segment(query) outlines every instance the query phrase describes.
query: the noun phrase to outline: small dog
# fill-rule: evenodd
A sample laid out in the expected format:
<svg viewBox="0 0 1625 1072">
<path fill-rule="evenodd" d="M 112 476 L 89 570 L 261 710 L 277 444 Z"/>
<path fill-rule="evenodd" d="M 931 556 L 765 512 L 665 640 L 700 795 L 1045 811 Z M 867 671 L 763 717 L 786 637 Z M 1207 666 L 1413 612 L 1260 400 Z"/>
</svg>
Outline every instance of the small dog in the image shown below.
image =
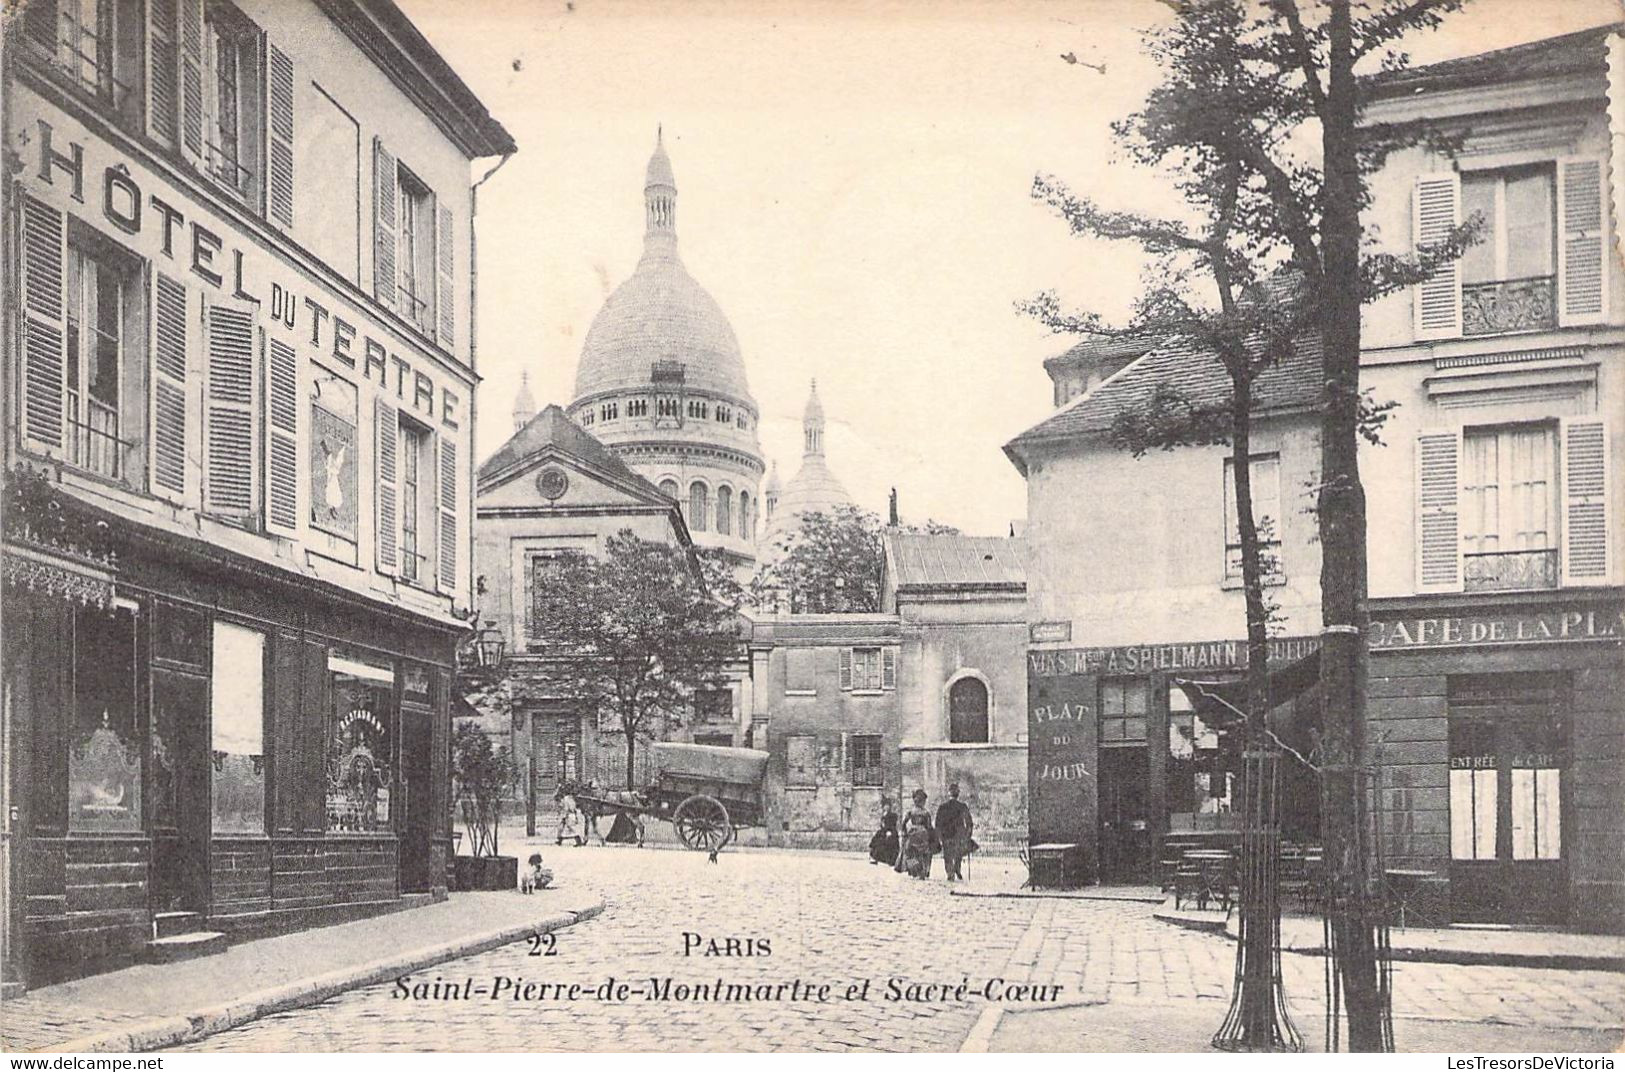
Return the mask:
<svg viewBox="0 0 1625 1072">
<path fill-rule="evenodd" d="M 520 891 L 526 895 L 548 887 L 552 883 L 554 876 L 552 871 L 543 866 L 542 856 L 538 853 L 533 853 L 528 859 L 529 870 L 521 875 L 520 886 Z"/>
</svg>

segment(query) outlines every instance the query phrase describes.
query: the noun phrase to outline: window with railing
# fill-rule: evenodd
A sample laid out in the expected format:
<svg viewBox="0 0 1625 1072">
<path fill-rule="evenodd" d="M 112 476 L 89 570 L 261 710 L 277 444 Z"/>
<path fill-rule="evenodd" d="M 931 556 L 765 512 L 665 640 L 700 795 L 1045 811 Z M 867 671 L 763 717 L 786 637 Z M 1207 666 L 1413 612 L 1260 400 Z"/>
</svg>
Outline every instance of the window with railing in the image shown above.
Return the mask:
<svg viewBox="0 0 1625 1072">
<path fill-rule="evenodd" d="M 398 168 L 399 243 L 398 252 L 400 309 L 409 321 L 426 333 L 433 335 L 435 328 L 434 310 L 435 264 L 434 208 L 432 195 L 426 186 L 403 167 Z"/>
<path fill-rule="evenodd" d="M 119 118 L 132 122 L 140 120 L 142 109 L 145 30 L 141 0 L 31 0 L 23 9 L 25 37 L 32 55 L 81 92 L 95 96 Z"/>
<path fill-rule="evenodd" d="M 1556 429 L 1548 424 L 1526 424 L 1467 430 L 1463 436 L 1461 532 L 1465 590 L 1478 591 L 1554 588 L 1560 580 L 1557 528 Z"/>
<path fill-rule="evenodd" d="M 428 434 L 414 425 L 403 422 L 400 429 L 399 455 L 401 464 L 400 497 L 400 542 L 403 579 L 415 584 L 425 584 L 430 580 L 428 566 L 429 560 L 426 533 L 433 528 L 424 522 L 426 512 L 433 508 L 433 489 L 425 486 L 423 479 L 426 469 L 424 455 L 428 447 Z"/>
<path fill-rule="evenodd" d="M 230 4 L 216 1 L 205 7 L 205 63 L 207 86 L 204 96 L 205 168 L 216 181 L 244 200 L 253 200 L 258 169 L 260 132 L 263 126 L 263 107 L 260 94 L 259 34 L 256 28 Z"/>
<path fill-rule="evenodd" d="M 122 479 L 126 440 L 121 437 L 121 381 L 126 364 L 125 343 L 126 303 L 135 300 L 126 271 L 115 259 L 70 242 L 68 264 L 65 418 L 70 432 L 68 459 L 75 466 L 115 479 Z"/>
<path fill-rule="evenodd" d="M 1550 164 L 1465 174 L 1460 181 L 1463 219 L 1481 218 L 1480 240 L 1463 254 L 1460 263 L 1462 279 L 1462 331 L 1467 336 L 1554 328 L 1557 324 L 1554 168 Z"/>
</svg>

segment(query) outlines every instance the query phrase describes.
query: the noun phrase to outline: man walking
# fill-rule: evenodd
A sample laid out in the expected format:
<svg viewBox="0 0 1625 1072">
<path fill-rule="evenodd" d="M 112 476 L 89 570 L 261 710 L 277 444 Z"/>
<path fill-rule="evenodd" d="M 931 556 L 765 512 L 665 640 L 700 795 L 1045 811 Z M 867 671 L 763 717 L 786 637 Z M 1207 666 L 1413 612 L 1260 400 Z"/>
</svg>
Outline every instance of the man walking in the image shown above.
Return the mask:
<svg viewBox="0 0 1625 1072">
<path fill-rule="evenodd" d="M 951 782 L 948 787 L 949 798 L 939 806 L 935 823 L 943 854 L 948 881 L 964 880 L 961 870 L 962 861 L 969 851 L 972 840 L 973 818 L 967 805 L 959 799 L 959 785 Z"/>
</svg>

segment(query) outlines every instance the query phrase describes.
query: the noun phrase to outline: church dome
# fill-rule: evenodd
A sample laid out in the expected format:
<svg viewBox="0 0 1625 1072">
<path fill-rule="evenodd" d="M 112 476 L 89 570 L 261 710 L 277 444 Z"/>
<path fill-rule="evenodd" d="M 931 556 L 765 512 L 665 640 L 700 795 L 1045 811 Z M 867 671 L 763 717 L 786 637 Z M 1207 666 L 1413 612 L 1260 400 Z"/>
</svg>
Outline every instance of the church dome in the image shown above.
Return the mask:
<svg viewBox="0 0 1625 1072">
<path fill-rule="evenodd" d="M 814 379 L 803 415 L 803 457 L 798 472 L 777 493 L 766 535 L 770 540 L 799 527 L 798 516 L 811 513 L 829 513 L 839 507 L 855 505 L 844 486 L 827 465 L 824 447 L 825 417 Z M 775 491 L 770 482 L 769 495 Z"/>
<path fill-rule="evenodd" d="M 646 218 L 645 250 L 633 274 L 612 293 L 595 318 L 584 340 L 575 386 L 576 400 L 604 392 L 647 386 L 653 382 L 656 362 L 680 363 L 686 390 L 713 393 L 752 403 L 742 355 L 734 331 L 716 301 L 686 270 L 678 253 L 675 229 L 676 186 L 663 144 L 659 142 L 648 164 L 645 190 Z"/>
</svg>

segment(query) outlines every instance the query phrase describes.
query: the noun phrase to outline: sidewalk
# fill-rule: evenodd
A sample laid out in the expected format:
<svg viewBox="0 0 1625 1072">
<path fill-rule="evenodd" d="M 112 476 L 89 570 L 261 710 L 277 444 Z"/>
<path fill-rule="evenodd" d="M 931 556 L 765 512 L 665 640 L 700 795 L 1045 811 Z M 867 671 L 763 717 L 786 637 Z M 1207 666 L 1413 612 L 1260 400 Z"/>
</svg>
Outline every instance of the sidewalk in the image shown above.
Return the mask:
<svg viewBox="0 0 1625 1072">
<path fill-rule="evenodd" d="M 1556 969 L 1625 972 L 1625 936 L 1552 931 L 1507 929 L 1397 927 L 1390 929 L 1391 960 L 1400 961 Z M 1188 909 L 1174 910 L 1171 897 L 1153 914 L 1157 919 L 1173 925 L 1225 935 L 1234 940 L 1239 936 L 1239 912 Z M 1282 948 L 1288 952 L 1318 956 L 1324 954 L 1323 923 L 1318 917 L 1282 916 Z"/>
<path fill-rule="evenodd" d="M 452 894 L 448 900 L 420 908 L 233 945 L 222 954 L 171 964 L 145 964 L 38 989 L 0 1005 L 0 1048 L 6 1051 L 123 1052 L 152 1050 L 201 1038 L 275 1012 L 315 1004 L 337 994 L 592 918 L 604 909 L 600 896 L 584 887 L 571 885 L 529 896 L 510 891 Z"/>
</svg>

